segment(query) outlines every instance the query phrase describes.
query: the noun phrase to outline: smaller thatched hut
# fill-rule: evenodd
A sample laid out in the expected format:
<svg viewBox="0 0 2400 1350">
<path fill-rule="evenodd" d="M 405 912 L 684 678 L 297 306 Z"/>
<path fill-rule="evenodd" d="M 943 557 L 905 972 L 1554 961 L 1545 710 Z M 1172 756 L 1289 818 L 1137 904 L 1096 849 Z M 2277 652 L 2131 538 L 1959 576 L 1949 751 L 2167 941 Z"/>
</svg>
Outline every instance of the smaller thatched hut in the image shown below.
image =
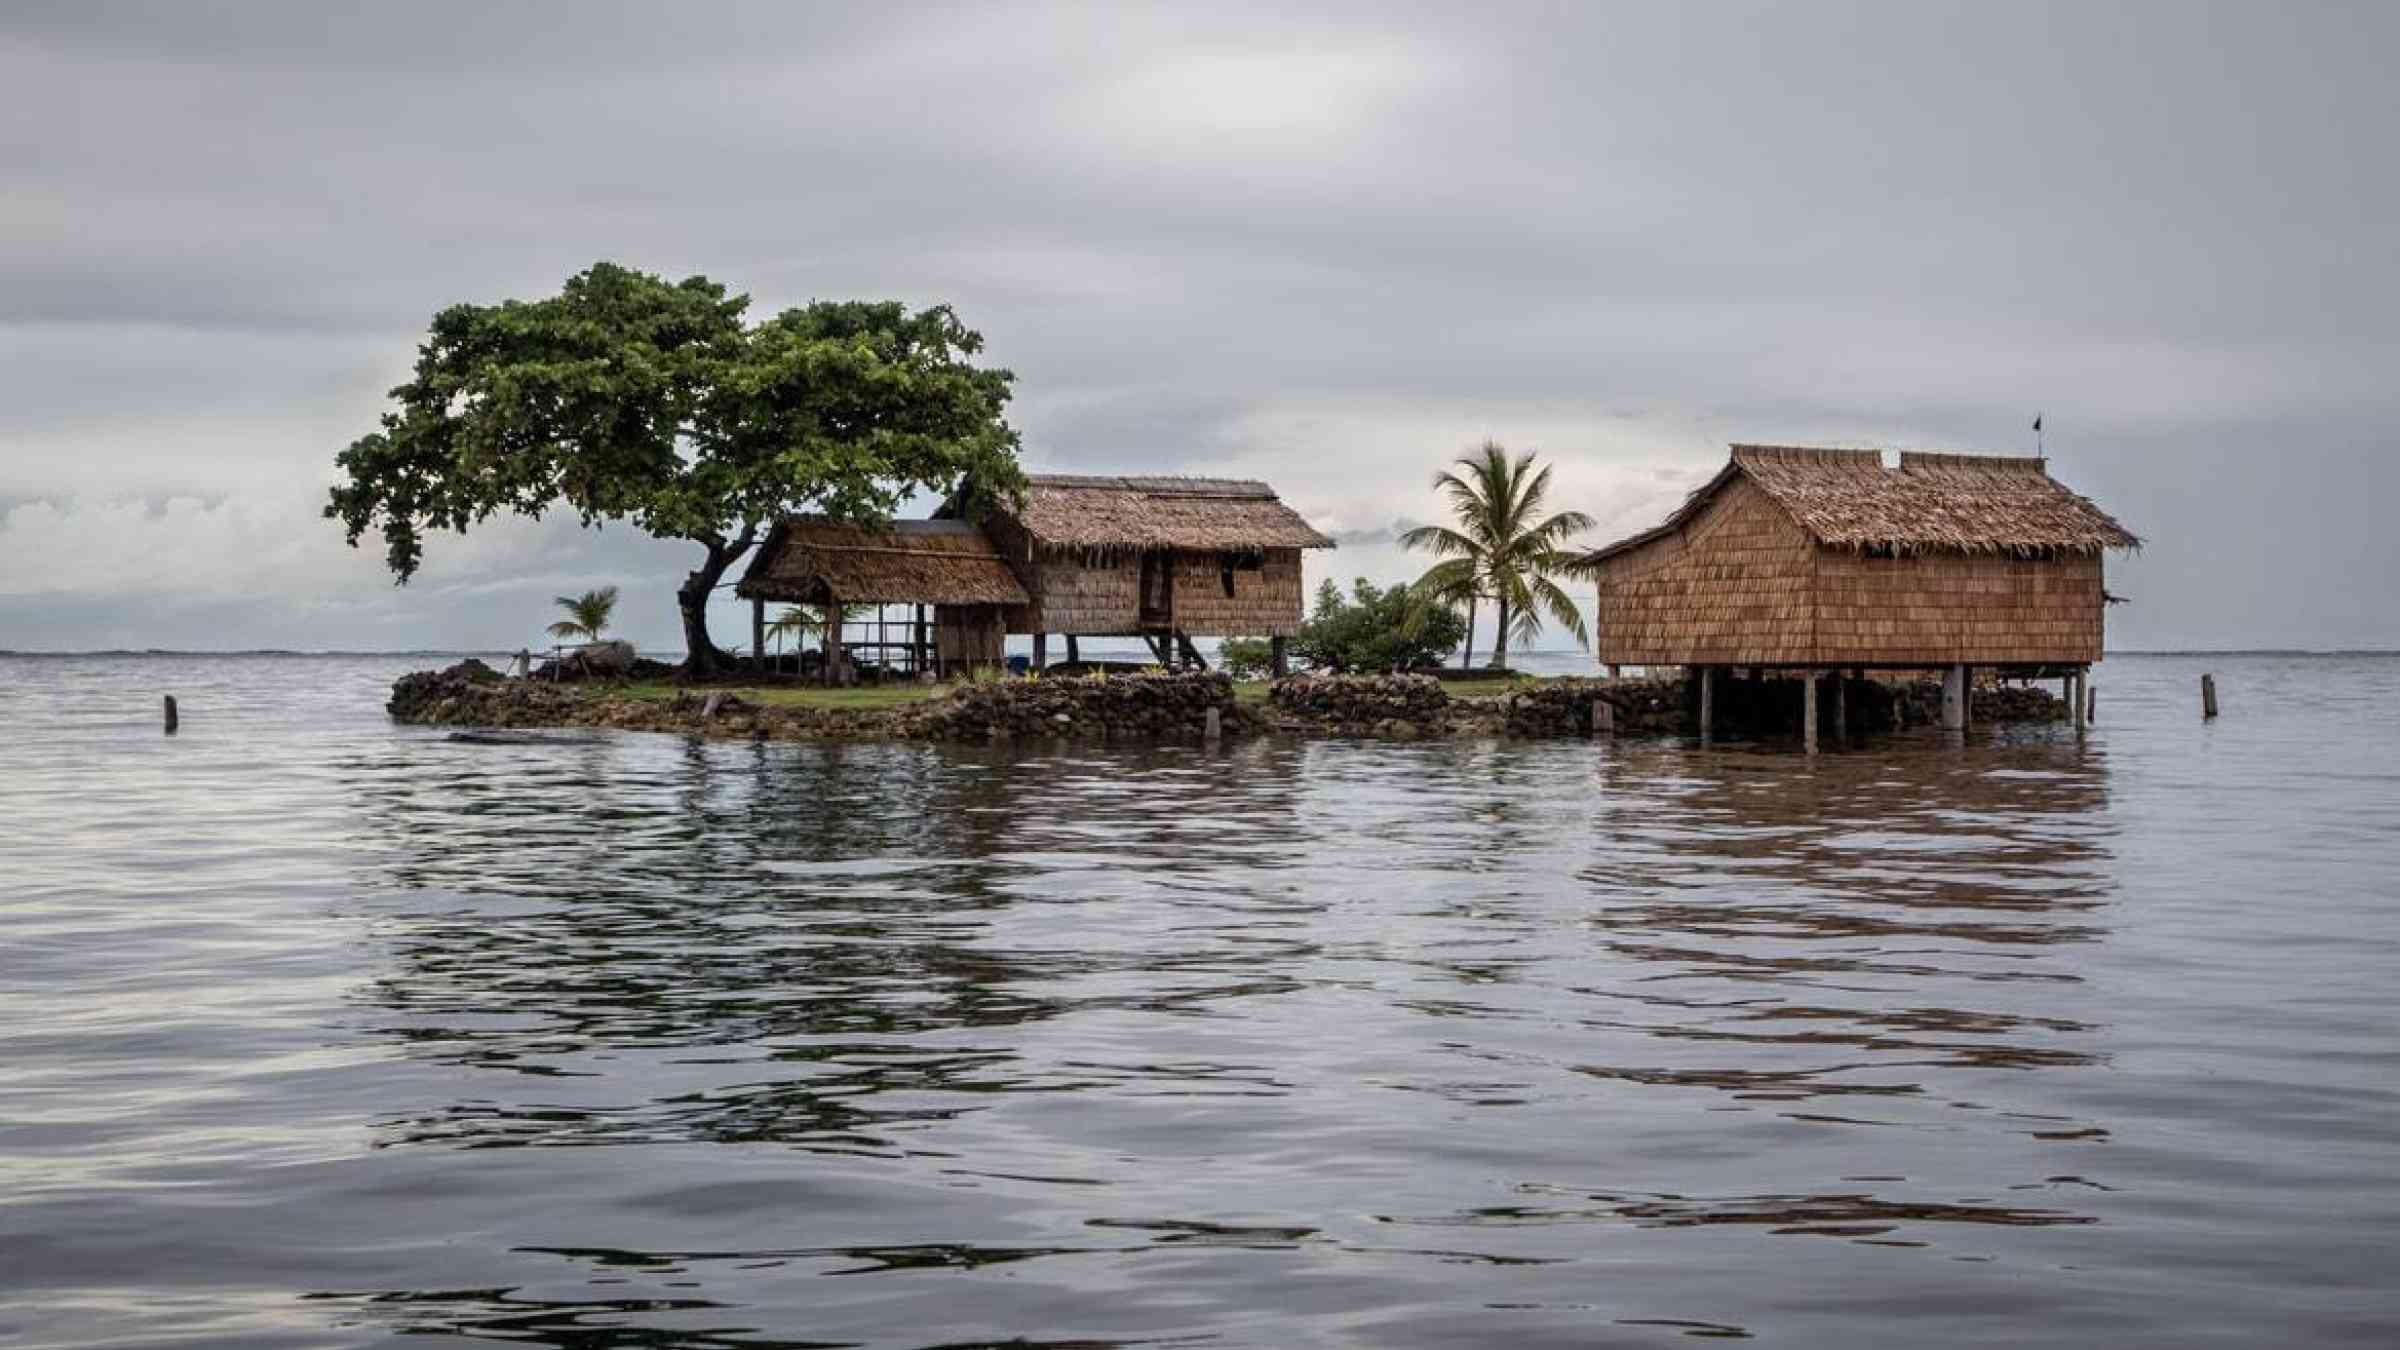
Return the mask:
<svg viewBox="0 0 2400 1350">
<path fill-rule="evenodd" d="M 879 619 L 872 636 L 828 644 L 838 656 L 871 649 L 879 663 L 891 668 L 946 674 L 1003 660 L 1004 610 L 1028 603 L 1027 593 L 984 531 L 962 521 L 898 521 L 878 527 L 814 517 L 793 517 L 778 523 L 756 553 L 735 592 L 753 603 L 753 646 L 763 662 L 765 610 L 768 601 L 814 606 L 835 615 L 845 606 L 874 605 Z M 913 607 L 895 640 L 882 607 L 894 604 Z"/>
<path fill-rule="evenodd" d="M 1197 658 L 1192 636 L 1268 635 L 1280 656 L 1283 639 L 1298 631 L 1303 617 L 1302 550 L 1334 546 L 1263 482 L 1207 478 L 1038 475 L 1030 478 L 1022 509 L 1000 509 L 983 524 L 1029 596 L 1005 614 L 1008 632 L 1033 634 L 1038 663 L 1048 635 L 1141 637 L 1166 661 Z"/>
<path fill-rule="evenodd" d="M 2140 544 L 2119 522 L 2050 477 L 2041 458 L 1904 452 L 1888 467 L 1882 451 L 1735 445 L 1726 466 L 1660 525 L 1586 555 L 1581 567 L 1598 581 L 1599 657 L 1607 665 L 1683 665 L 1695 671 L 1706 730 L 1712 672 L 1729 667 L 1797 669 L 1806 681 L 1808 742 L 1815 748 L 1817 674 L 1826 670 L 1943 669 L 1951 682 L 1945 718 L 1963 727 L 1973 666 L 2066 677 L 2081 728 L 2082 684 L 2103 650 L 2103 554 Z"/>
</svg>

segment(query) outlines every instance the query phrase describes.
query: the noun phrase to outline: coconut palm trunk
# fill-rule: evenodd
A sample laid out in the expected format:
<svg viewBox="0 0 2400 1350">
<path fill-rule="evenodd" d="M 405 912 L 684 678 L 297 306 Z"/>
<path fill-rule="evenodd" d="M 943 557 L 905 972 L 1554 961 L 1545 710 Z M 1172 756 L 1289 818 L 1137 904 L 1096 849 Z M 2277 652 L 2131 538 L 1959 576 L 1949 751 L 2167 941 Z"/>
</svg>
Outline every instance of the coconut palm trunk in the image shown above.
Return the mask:
<svg viewBox="0 0 2400 1350">
<path fill-rule="evenodd" d="M 1498 629 L 1488 669 L 1504 671 L 1508 669 L 1507 659 L 1511 616 L 1508 600 L 1504 594 L 1498 601 Z"/>
</svg>

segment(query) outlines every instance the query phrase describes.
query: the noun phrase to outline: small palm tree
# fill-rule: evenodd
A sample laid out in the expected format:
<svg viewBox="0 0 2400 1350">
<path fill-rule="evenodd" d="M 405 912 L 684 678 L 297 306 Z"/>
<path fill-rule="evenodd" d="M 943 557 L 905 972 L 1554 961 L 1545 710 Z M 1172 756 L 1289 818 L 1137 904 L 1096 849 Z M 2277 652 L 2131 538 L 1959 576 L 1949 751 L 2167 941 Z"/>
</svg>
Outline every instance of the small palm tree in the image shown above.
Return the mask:
<svg viewBox="0 0 2400 1350">
<path fill-rule="evenodd" d="M 556 603 L 569 617 L 550 624 L 547 631 L 554 637 L 564 640 L 581 639 L 597 643 L 610 622 L 619 596 L 618 588 L 612 585 L 583 593 L 576 597 L 560 596 L 555 598 Z"/>
<path fill-rule="evenodd" d="M 1562 545 L 1594 522 L 1582 512 L 1563 511 L 1541 516 L 1551 478 L 1550 467 L 1535 468 L 1536 455 L 1529 451 L 1512 457 L 1500 444 L 1488 440 L 1473 454 L 1458 458 L 1455 471 L 1438 472 L 1432 484 L 1447 496 L 1458 527 L 1427 524 L 1400 535 L 1402 547 L 1443 557 L 1411 587 L 1420 604 L 1453 608 L 1463 600 L 1469 611 L 1469 660 L 1477 599 L 1490 597 L 1498 607 L 1498 631 L 1490 666 L 1505 671 L 1510 644 L 1526 645 L 1542 632 L 1544 611 L 1588 649 L 1589 633 L 1579 609 L 1552 576 L 1573 574 L 1575 558 Z"/>
<path fill-rule="evenodd" d="M 766 628 L 766 632 L 777 639 L 779 646 L 783 638 L 790 637 L 796 649 L 811 634 L 828 634 L 828 622 L 822 606 L 791 606 L 784 609 Z M 837 622 L 847 622 L 864 608 L 860 606 L 840 606 Z"/>
<path fill-rule="evenodd" d="M 811 608 L 791 605 L 783 610 L 766 626 L 765 633 L 776 642 L 779 652 L 785 639 L 789 638 L 795 647 L 805 640 L 808 634 L 820 627 L 820 618 Z"/>
</svg>

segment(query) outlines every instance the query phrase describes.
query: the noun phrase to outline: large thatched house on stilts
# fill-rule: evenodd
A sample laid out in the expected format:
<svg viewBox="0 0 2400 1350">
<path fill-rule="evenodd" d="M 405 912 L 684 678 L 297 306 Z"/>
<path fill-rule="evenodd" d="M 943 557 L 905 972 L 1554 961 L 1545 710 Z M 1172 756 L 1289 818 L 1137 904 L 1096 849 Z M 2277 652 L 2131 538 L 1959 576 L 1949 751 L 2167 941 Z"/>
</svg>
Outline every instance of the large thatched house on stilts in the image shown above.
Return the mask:
<svg viewBox="0 0 2400 1350">
<path fill-rule="evenodd" d="M 1031 477 L 1022 510 L 1002 508 L 984 522 L 987 531 L 1031 597 L 1007 615 L 1008 632 L 1032 635 L 1036 667 L 1045 662 L 1049 634 L 1065 636 L 1072 661 L 1076 637 L 1139 637 L 1165 664 L 1200 663 L 1194 636 L 1270 636 L 1277 674 L 1283 673 L 1284 639 L 1298 632 L 1303 617 L 1302 550 L 1334 546 L 1263 482 L 1183 477 L 1109 477 L 1052 475 Z"/>
<path fill-rule="evenodd" d="M 1684 665 L 1695 679 L 1702 733 L 1711 731 L 1717 680 L 1732 668 L 1791 671 L 1801 677 L 1805 741 L 1815 751 L 1823 702 L 1840 733 L 1846 719 L 1848 681 L 1870 670 L 1937 669 L 1944 673 L 1943 723 L 1965 727 L 1975 667 L 2064 680 L 2078 733 L 2084 726 L 2087 669 L 2103 655 L 2104 551 L 2137 547 L 2140 541 L 2111 517 L 2049 476 L 2042 458 L 1904 452 L 1888 467 L 1881 451 L 1736 445 L 1726 466 L 1661 525 L 1587 554 L 1582 565 L 1598 581 L 1598 653 L 1606 665 Z"/>
</svg>

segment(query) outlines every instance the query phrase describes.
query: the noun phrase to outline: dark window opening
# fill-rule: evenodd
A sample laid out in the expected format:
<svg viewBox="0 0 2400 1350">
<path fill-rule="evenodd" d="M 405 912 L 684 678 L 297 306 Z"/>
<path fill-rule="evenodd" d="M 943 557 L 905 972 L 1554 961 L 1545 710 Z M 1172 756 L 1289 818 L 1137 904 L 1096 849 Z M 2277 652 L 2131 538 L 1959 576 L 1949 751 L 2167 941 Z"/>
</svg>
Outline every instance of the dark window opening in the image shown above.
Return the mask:
<svg viewBox="0 0 2400 1350">
<path fill-rule="evenodd" d="M 1241 550 L 1220 553 L 1221 580 L 1224 594 L 1228 599 L 1234 597 L 1236 592 L 1235 571 L 1257 571 L 1263 569 L 1263 550 Z"/>
</svg>

